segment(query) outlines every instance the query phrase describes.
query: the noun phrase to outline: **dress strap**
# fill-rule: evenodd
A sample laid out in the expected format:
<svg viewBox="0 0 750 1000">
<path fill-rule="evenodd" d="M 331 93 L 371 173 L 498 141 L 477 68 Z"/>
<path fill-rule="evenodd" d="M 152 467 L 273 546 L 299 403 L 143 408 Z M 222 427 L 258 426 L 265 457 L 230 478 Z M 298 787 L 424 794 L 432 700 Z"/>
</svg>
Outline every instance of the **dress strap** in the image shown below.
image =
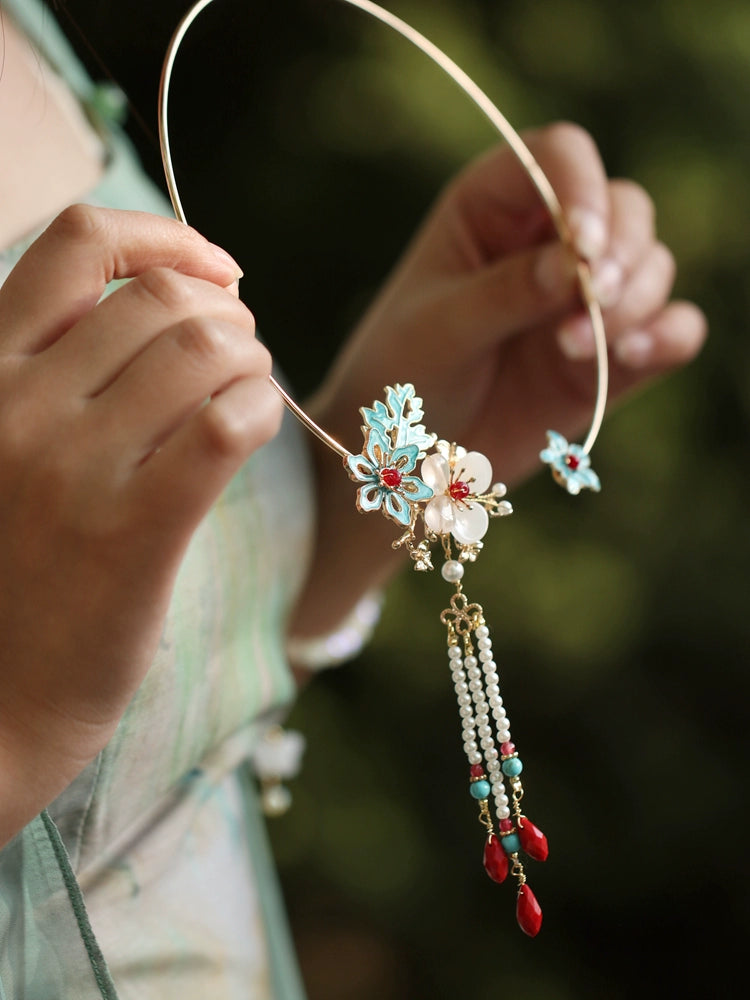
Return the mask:
<svg viewBox="0 0 750 1000">
<path fill-rule="evenodd" d="M 56 825 L 46 811 L 28 824 L 0 853 L 0 998 L 24 997 L 28 1000 L 47 1000 L 51 997 L 74 997 L 78 1000 L 117 1000 L 117 992 L 91 927 L 80 888 Z"/>
</svg>

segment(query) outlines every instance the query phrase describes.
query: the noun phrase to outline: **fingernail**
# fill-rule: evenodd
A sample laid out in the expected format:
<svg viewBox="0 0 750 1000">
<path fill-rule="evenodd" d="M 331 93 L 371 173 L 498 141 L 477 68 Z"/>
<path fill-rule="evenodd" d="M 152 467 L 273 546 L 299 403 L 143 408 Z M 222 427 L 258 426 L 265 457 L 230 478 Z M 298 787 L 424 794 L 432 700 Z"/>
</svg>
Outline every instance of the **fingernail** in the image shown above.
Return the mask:
<svg viewBox="0 0 750 1000">
<path fill-rule="evenodd" d="M 557 332 L 557 340 L 562 353 L 570 360 L 588 360 L 594 357 L 596 353 L 595 341 L 592 327 L 588 317 L 578 317 L 564 323 Z"/>
<path fill-rule="evenodd" d="M 544 246 L 539 252 L 534 268 L 534 277 L 539 288 L 546 293 L 551 293 L 564 290 L 571 286 L 576 272 L 576 264 L 572 254 L 560 243 L 556 242 Z"/>
<path fill-rule="evenodd" d="M 234 280 L 237 280 L 243 276 L 243 272 L 233 257 L 222 248 L 215 244 L 211 243 L 210 245 L 216 256 L 224 265 L 230 267 L 234 273 Z"/>
<path fill-rule="evenodd" d="M 610 257 L 596 264 L 592 271 L 592 287 L 601 307 L 608 308 L 614 305 L 618 300 L 622 290 L 624 274 L 621 265 Z"/>
<path fill-rule="evenodd" d="M 600 257 L 606 248 L 608 236 L 606 227 L 602 218 L 591 210 L 580 208 L 572 208 L 568 216 L 568 223 L 576 250 L 585 260 L 594 260 Z"/>
<path fill-rule="evenodd" d="M 652 358 L 654 347 L 654 341 L 651 334 L 641 331 L 632 331 L 625 334 L 616 341 L 613 350 L 617 361 L 624 366 L 636 369 L 645 367 L 649 364 Z"/>
</svg>

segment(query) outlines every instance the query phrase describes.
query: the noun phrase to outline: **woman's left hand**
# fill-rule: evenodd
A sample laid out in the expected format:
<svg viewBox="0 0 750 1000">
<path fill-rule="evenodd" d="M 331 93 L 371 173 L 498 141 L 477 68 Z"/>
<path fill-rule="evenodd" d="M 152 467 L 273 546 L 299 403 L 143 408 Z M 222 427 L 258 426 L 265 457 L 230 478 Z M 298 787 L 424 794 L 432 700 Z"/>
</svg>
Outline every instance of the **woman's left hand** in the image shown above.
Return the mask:
<svg viewBox="0 0 750 1000">
<path fill-rule="evenodd" d="M 580 433 L 591 419 L 595 389 L 594 340 L 575 275 L 575 257 L 561 245 L 540 197 L 508 147 L 494 150 L 461 174 L 446 190 L 383 291 L 340 356 L 314 405 L 316 418 L 350 447 L 357 448 L 358 408 L 382 397 L 383 386 L 409 380 L 423 399 L 428 430 L 489 456 L 496 476 L 510 482 L 535 469 L 548 427 L 570 436 Z M 693 303 L 669 301 L 675 274 L 674 256 L 656 236 L 653 203 L 644 190 L 632 181 L 608 179 L 594 141 L 581 128 L 563 122 L 523 136 L 556 192 L 581 255 L 590 262 L 595 289 L 603 309 L 611 360 L 611 399 L 691 359 L 699 350 L 707 333 L 704 315 Z"/>
</svg>

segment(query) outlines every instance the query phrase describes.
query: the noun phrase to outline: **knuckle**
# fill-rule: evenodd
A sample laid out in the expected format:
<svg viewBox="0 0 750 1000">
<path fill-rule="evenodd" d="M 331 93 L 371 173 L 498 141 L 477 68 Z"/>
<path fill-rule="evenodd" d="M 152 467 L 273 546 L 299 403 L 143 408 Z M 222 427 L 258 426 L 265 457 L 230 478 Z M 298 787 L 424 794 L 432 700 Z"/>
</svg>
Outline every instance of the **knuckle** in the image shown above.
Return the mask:
<svg viewBox="0 0 750 1000">
<path fill-rule="evenodd" d="M 247 451 L 248 423 L 247 417 L 233 408 L 221 406 L 217 407 L 209 405 L 203 410 L 203 433 L 207 448 L 214 456 L 232 460 L 240 457 Z"/>
<path fill-rule="evenodd" d="M 206 317 L 190 317 L 182 322 L 177 330 L 176 341 L 179 348 L 186 354 L 196 359 L 202 366 L 209 362 L 215 361 L 226 354 L 229 340 L 223 325 Z"/>
<path fill-rule="evenodd" d="M 233 461 L 243 460 L 249 453 L 271 440 L 279 431 L 283 417 L 284 409 L 281 398 L 273 389 L 266 379 L 252 379 L 251 403 L 246 396 L 241 404 L 237 399 L 230 405 L 223 405 L 226 401 L 217 406 L 209 405 L 202 412 L 204 438 L 208 449 L 216 457 Z"/>
<path fill-rule="evenodd" d="M 172 312 L 185 307 L 185 303 L 191 299 L 191 284 L 187 278 L 170 268 L 151 268 L 143 273 L 132 282 L 133 290 L 137 293 L 156 303 L 159 308 Z"/>
<path fill-rule="evenodd" d="M 68 207 L 56 217 L 49 228 L 52 234 L 66 241 L 89 242 L 98 240 L 107 228 L 107 213 L 103 210 L 90 205 L 82 204 L 75 204 Z"/>
<path fill-rule="evenodd" d="M 267 377 L 272 374 L 273 364 L 273 357 L 268 349 L 262 344 L 254 339 L 250 344 L 250 349 L 252 353 L 253 367 L 254 371 L 258 374 Z M 278 395 L 274 392 L 274 396 Z"/>
</svg>

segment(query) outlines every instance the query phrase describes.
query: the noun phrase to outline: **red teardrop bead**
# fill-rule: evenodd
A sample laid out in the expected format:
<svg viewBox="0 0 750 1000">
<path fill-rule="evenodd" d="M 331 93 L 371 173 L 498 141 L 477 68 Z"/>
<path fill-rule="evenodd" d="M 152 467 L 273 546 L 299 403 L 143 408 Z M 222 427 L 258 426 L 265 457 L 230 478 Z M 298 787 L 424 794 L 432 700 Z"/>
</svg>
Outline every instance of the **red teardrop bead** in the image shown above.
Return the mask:
<svg viewBox="0 0 750 1000">
<path fill-rule="evenodd" d="M 503 849 L 500 839 L 493 835 L 490 835 L 485 845 L 483 862 L 485 870 L 491 879 L 498 883 L 502 883 L 507 877 L 509 870 L 509 863 L 507 854 Z"/>
<path fill-rule="evenodd" d="M 544 861 L 548 858 L 549 850 L 546 836 L 526 817 L 524 816 L 519 819 L 518 826 L 518 833 L 522 849 L 533 859 L 539 861 Z"/>
<path fill-rule="evenodd" d="M 523 885 L 519 891 L 517 903 L 516 915 L 520 927 L 529 937 L 535 937 L 541 928 L 542 920 L 542 911 L 532 891 L 527 885 Z"/>
</svg>

